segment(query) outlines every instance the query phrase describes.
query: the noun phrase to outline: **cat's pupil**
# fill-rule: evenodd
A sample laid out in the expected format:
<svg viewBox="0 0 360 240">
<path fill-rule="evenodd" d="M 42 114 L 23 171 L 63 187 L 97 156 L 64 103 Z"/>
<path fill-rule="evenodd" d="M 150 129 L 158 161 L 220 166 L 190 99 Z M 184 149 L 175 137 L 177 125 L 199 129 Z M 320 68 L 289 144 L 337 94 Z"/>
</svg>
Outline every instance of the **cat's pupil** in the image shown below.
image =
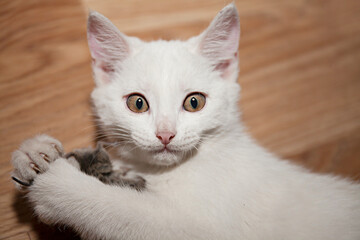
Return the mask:
<svg viewBox="0 0 360 240">
<path fill-rule="evenodd" d="M 140 110 L 142 108 L 143 104 L 143 100 L 140 98 L 139 97 L 136 101 L 136 107 Z"/>
<path fill-rule="evenodd" d="M 194 97 L 193 96 L 190 100 L 190 103 L 193 108 L 196 109 L 198 105 L 198 102 L 196 98 Z"/>
</svg>

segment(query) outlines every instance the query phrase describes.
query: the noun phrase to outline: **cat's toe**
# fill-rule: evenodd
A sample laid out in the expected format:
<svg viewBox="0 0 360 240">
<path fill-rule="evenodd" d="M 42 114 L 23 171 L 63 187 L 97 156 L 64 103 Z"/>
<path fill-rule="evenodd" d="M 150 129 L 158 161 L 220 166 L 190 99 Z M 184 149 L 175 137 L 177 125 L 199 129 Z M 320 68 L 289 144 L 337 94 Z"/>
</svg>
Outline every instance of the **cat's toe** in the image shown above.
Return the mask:
<svg viewBox="0 0 360 240">
<path fill-rule="evenodd" d="M 35 143 L 37 142 L 40 143 L 47 145 L 47 149 L 50 154 L 51 152 L 51 160 L 53 160 L 59 157 L 65 156 L 64 155 L 64 149 L 60 141 L 52 137 L 45 134 L 40 134 L 42 135 L 38 135 L 31 139 L 27 140 L 28 141 Z M 25 141 L 23 144 L 24 144 L 27 142 Z"/>
<path fill-rule="evenodd" d="M 37 174 L 37 169 L 34 169 L 34 164 L 31 160 L 29 156 L 25 153 L 19 150 L 17 150 L 13 153 L 12 158 L 12 163 L 14 167 L 14 169 L 12 173 L 12 178 L 15 182 L 15 185 L 20 189 L 22 189 L 31 185 Z"/>
<path fill-rule="evenodd" d="M 140 190 L 144 190 L 146 187 L 146 180 L 142 177 L 131 171 L 129 171 L 126 175 L 126 177 L 122 176 L 123 181 L 125 185 L 130 186 L 130 187 L 140 191 Z"/>
<path fill-rule="evenodd" d="M 46 135 L 39 135 L 35 137 L 27 140 L 26 140 L 21 144 L 20 148 L 13 153 L 12 158 L 12 163 L 14 167 L 14 170 L 12 174 L 12 179 L 16 182 L 16 186 L 21 189 L 27 186 L 30 186 L 37 175 L 44 172 L 48 170 L 50 163 L 63 156 L 63 148 L 60 142 L 53 138 Z"/>
<path fill-rule="evenodd" d="M 144 190 L 146 187 L 146 180 L 140 176 L 136 176 L 136 178 L 129 180 L 128 179 L 129 183 L 129 186 L 139 191 Z"/>
<path fill-rule="evenodd" d="M 124 176 L 122 171 L 116 170 L 118 171 L 113 171 L 109 177 L 104 177 L 103 182 L 107 182 L 114 185 L 125 186 L 126 186 L 130 187 L 139 191 L 144 190 L 146 187 L 146 181 L 144 178 L 132 171 L 130 171 Z"/>
</svg>

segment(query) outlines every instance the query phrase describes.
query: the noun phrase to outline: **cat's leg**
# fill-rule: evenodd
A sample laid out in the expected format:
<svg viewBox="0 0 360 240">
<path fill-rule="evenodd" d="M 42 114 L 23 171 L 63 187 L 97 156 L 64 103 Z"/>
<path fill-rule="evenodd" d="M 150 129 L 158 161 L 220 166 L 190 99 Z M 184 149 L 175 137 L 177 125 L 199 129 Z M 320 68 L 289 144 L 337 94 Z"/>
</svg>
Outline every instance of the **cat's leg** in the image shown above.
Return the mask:
<svg viewBox="0 0 360 240">
<path fill-rule="evenodd" d="M 52 138 L 46 138 L 45 142 L 35 138 L 33 143 L 27 143 L 21 146 L 13 160 L 15 168 L 14 175 L 21 181 L 33 183 L 28 188 L 28 199 L 33 204 L 36 215 L 44 222 L 50 224 L 62 224 L 74 228 L 85 239 L 219 239 L 209 235 L 212 230 L 205 230 L 209 225 L 203 220 L 199 220 L 197 208 L 190 207 L 181 203 L 177 202 L 165 195 L 147 190 L 140 192 L 127 188 L 107 185 L 102 183 L 92 176 L 86 175 L 63 158 L 56 158 L 62 154 L 56 153 L 58 146 L 54 147 Z M 49 164 L 46 158 L 39 159 L 40 152 L 50 156 L 52 160 Z"/>
<path fill-rule="evenodd" d="M 210 227 L 205 218 L 202 222 L 196 214 L 196 209 L 187 209 L 161 194 L 148 191 L 139 192 L 131 189 L 103 184 L 95 178 L 82 173 L 65 161 L 60 159 L 51 164 L 47 172 L 38 176 L 31 187 L 27 197 L 33 204 L 36 215 L 46 223 L 68 225 L 74 229 L 85 239 L 147 239 L 151 240 L 158 239 L 221 239 L 221 237 L 215 238 L 209 234 L 212 230 L 205 230 Z"/>
</svg>

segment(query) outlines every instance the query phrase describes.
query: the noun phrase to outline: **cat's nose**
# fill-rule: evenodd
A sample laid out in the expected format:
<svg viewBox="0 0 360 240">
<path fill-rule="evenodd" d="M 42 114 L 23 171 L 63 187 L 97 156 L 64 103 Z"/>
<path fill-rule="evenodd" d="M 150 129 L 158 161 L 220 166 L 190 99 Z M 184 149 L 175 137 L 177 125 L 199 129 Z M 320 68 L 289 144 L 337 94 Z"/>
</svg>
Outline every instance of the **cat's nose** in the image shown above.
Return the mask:
<svg viewBox="0 0 360 240">
<path fill-rule="evenodd" d="M 156 135 L 156 136 L 162 143 L 162 144 L 166 145 L 170 143 L 170 142 L 175 136 L 175 134 L 171 132 L 158 132 Z"/>
</svg>

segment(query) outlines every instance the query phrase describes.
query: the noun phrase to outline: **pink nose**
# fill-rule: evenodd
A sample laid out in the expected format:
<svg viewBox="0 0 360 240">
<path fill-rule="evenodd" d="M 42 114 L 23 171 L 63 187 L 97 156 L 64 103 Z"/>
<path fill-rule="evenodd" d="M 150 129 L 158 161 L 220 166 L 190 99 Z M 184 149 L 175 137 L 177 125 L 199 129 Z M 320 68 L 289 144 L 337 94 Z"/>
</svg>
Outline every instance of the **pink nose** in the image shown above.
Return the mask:
<svg viewBox="0 0 360 240">
<path fill-rule="evenodd" d="M 175 136 L 175 134 L 170 132 L 158 132 L 156 135 L 156 136 L 162 143 L 162 144 L 166 145 L 170 143 L 170 142 Z"/>
</svg>

